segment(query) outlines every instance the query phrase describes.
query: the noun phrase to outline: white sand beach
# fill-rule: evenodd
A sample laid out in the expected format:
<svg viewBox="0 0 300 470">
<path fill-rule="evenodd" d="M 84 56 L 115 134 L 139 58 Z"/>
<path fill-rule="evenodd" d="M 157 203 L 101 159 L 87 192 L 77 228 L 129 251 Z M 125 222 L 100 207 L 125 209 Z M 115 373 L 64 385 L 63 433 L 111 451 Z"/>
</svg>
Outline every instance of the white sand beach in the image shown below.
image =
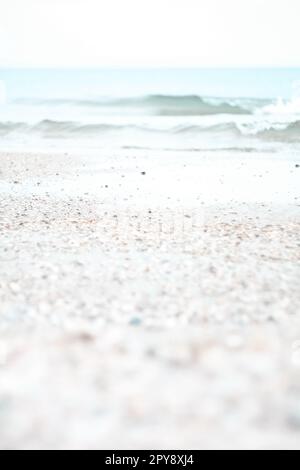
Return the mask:
<svg viewBox="0 0 300 470">
<path fill-rule="evenodd" d="M 139 451 L 182 454 L 191 450 L 300 450 L 300 53 L 300 0 L 176 0 L 171 1 L 153 0 L 0 0 L 0 450 L 103 450 L 106 465 L 120 464 L 135 467 L 148 464 Z M 186 467 L 193 462 L 172 459 L 160 463 Z"/>
<path fill-rule="evenodd" d="M 229 151 L 225 158 L 209 152 L 172 152 L 161 160 L 158 152 L 124 150 L 110 155 L 79 152 L 57 153 L 0 153 L 0 445 L 1 449 L 188 448 L 299 448 L 300 436 L 300 243 L 299 156 L 295 153 L 284 159 L 271 154 L 241 154 Z"/>
</svg>

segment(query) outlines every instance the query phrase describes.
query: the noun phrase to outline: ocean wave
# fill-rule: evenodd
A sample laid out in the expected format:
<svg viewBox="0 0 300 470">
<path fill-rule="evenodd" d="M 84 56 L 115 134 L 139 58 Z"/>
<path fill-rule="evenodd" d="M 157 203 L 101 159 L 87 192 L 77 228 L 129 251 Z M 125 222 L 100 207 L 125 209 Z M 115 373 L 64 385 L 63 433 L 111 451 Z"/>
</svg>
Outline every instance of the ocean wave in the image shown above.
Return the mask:
<svg viewBox="0 0 300 470">
<path fill-rule="evenodd" d="M 257 136 L 262 139 L 270 141 L 284 142 L 289 143 L 300 143 L 300 120 L 289 124 L 283 127 L 282 126 L 278 127 L 273 126 L 267 129 L 257 132 Z"/>
<path fill-rule="evenodd" d="M 274 142 L 293 143 L 300 143 L 300 121 L 295 121 L 291 123 L 272 125 L 259 123 L 245 124 L 238 124 L 234 122 L 222 123 L 206 127 L 194 125 L 178 127 L 178 128 L 172 131 L 176 133 L 189 135 L 202 133 L 213 134 L 211 135 L 224 134 L 230 135 L 233 137 L 246 137 L 250 139 L 254 138 L 266 141 Z M 266 126 L 263 129 L 262 126 Z"/>
<path fill-rule="evenodd" d="M 242 115 L 251 113 L 250 111 L 237 104 L 231 102 L 221 101 L 216 99 L 212 100 L 206 99 L 196 95 L 177 96 L 159 95 L 154 95 L 133 101 L 131 100 L 127 100 L 118 103 L 125 105 L 137 105 L 150 110 L 152 109 L 155 114 L 162 116 L 172 116 L 176 115 L 187 116 L 197 116 L 224 114 Z"/>
<path fill-rule="evenodd" d="M 143 97 L 109 99 L 96 99 L 90 100 L 86 99 L 78 100 L 67 99 L 39 100 L 19 100 L 18 103 L 36 105 L 59 106 L 73 106 L 99 108 L 106 113 L 112 113 L 116 112 L 127 113 L 133 113 L 137 112 L 141 114 L 163 116 L 200 116 L 224 114 L 237 115 L 245 115 L 252 114 L 253 110 L 258 103 L 256 99 L 255 101 L 243 100 L 229 100 L 217 98 L 204 98 L 197 95 L 150 95 Z"/>
<path fill-rule="evenodd" d="M 19 132 L 26 132 L 29 130 L 29 126 L 27 124 L 23 123 L 4 122 L 0 122 L 0 136 L 5 136 L 12 133 Z"/>
<path fill-rule="evenodd" d="M 65 137 L 92 137 L 99 136 L 110 133 L 118 133 L 132 131 L 134 132 L 173 135 L 195 135 L 203 133 L 213 134 L 222 133 L 231 133 L 237 136 L 242 132 L 235 122 L 223 123 L 210 126 L 190 125 L 182 125 L 168 128 L 150 127 L 132 124 L 107 124 L 103 123 L 95 124 L 83 124 L 70 121 L 62 121 L 44 120 L 36 124 L 32 125 L 24 123 L 14 123 L 12 122 L 0 123 L 0 135 L 4 136 L 15 133 L 25 133 L 38 134 L 44 137 L 52 137 L 56 138 Z"/>
<path fill-rule="evenodd" d="M 107 135 L 113 137 L 117 135 L 124 135 L 149 134 L 172 137 L 183 137 L 194 138 L 198 136 L 229 136 L 235 138 L 239 138 L 258 139 L 271 142 L 300 143 L 300 120 L 285 124 L 280 123 L 271 125 L 265 124 L 263 128 L 261 122 L 246 124 L 238 124 L 234 122 L 220 123 L 209 126 L 193 125 L 184 125 L 166 128 L 157 128 L 131 124 L 122 125 L 107 124 L 103 123 L 95 124 L 83 124 L 70 121 L 57 121 L 45 120 L 33 125 L 25 123 L 0 122 L 0 136 L 3 137 L 16 134 L 30 134 L 37 135 L 43 138 L 95 138 Z"/>
<path fill-rule="evenodd" d="M 11 134 L 22 133 L 38 134 L 44 137 L 63 138 L 79 136 L 84 137 L 84 136 L 91 137 L 111 132 L 134 130 L 146 131 L 148 129 L 133 125 L 121 125 L 99 124 L 82 124 L 70 121 L 62 121 L 44 120 L 34 125 L 30 125 L 25 123 L 14 123 L 12 122 L 0 123 L 0 135 L 3 136 Z"/>
<path fill-rule="evenodd" d="M 275 115 L 300 115 L 300 97 L 296 97 L 288 101 L 284 101 L 283 99 L 279 98 L 276 103 L 269 104 L 265 106 L 261 109 L 262 113 L 266 114 Z"/>
<path fill-rule="evenodd" d="M 290 100 L 285 100 L 279 97 L 277 100 L 248 98 L 230 98 L 204 97 L 197 95 L 162 95 L 150 95 L 139 97 L 120 98 L 82 99 L 34 99 L 18 100 L 17 103 L 34 105 L 49 106 L 62 106 L 90 108 L 99 108 L 103 114 L 117 113 L 118 114 L 139 114 L 159 116 L 212 116 L 221 114 L 228 115 L 300 115 L 300 97 L 295 97 Z"/>
</svg>

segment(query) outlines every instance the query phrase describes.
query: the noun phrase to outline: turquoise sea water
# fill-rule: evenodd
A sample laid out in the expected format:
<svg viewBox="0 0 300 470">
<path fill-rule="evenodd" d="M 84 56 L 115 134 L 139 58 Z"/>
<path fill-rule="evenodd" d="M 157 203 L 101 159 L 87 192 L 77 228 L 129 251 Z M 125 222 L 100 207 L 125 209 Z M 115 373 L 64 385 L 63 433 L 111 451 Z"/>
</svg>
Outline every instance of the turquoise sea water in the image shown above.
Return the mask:
<svg viewBox="0 0 300 470">
<path fill-rule="evenodd" d="M 29 147 L 37 144 L 45 146 L 77 145 L 84 147 L 124 147 L 200 149 L 204 148 L 217 149 L 236 148 L 250 150 L 300 146 L 300 69 L 150 69 L 57 70 L 0 70 L 0 148 L 25 144 Z"/>
</svg>

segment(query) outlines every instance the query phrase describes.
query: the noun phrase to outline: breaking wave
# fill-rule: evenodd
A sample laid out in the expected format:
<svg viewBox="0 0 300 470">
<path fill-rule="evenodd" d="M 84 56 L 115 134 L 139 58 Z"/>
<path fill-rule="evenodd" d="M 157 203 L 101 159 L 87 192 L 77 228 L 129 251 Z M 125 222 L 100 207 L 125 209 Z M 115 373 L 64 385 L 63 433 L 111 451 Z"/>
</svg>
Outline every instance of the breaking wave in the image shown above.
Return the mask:
<svg viewBox="0 0 300 470">
<path fill-rule="evenodd" d="M 279 98 L 276 103 L 269 104 L 262 108 L 262 112 L 265 114 L 276 115 L 299 115 L 300 117 L 300 97 L 294 97 L 292 100 L 288 101 L 284 101 L 283 99 Z"/>
<path fill-rule="evenodd" d="M 227 100 L 216 98 L 203 98 L 197 95 L 181 95 L 177 96 L 165 95 L 150 95 L 145 97 L 90 100 L 64 100 L 66 99 L 20 101 L 23 103 L 39 105 L 56 106 L 73 106 L 99 108 L 108 113 L 113 112 L 129 113 L 136 112 L 148 115 L 165 116 L 199 116 L 225 114 L 240 115 L 251 114 L 255 105 L 248 100 L 231 100 Z"/>
<path fill-rule="evenodd" d="M 103 114 L 133 114 L 156 116 L 190 116 L 241 115 L 272 115 L 276 116 L 289 115 L 295 115 L 300 116 L 300 97 L 296 96 L 289 100 L 283 100 L 281 97 L 276 100 L 267 99 L 241 98 L 232 98 L 202 97 L 198 95 L 150 95 L 142 97 L 121 98 L 83 99 L 20 99 L 15 101 L 16 104 L 22 104 L 34 106 L 61 107 L 69 107 L 99 110 Z M 1 102 L 1 81 L 0 83 L 0 104 Z"/>
<path fill-rule="evenodd" d="M 254 123 L 250 124 L 238 124 L 234 122 L 222 123 L 209 126 L 191 125 L 185 125 L 170 127 L 166 129 L 143 126 L 131 124 L 122 125 L 104 124 L 84 124 L 68 121 L 57 121 L 45 120 L 33 125 L 23 123 L 5 122 L 0 124 L 0 137 L 6 137 L 12 135 L 23 134 L 32 134 L 37 135 L 43 138 L 92 138 L 107 135 L 115 136 L 116 135 L 131 133 L 148 133 L 171 136 L 181 136 L 194 137 L 198 135 L 228 135 L 236 138 L 241 137 L 254 138 L 271 142 L 296 143 L 300 143 L 300 120 L 285 124 L 267 125 L 263 128 L 259 125 Z"/>
<path fill-rule="evenodd" d="M 84 124 L 68 121 L 61 121 L 43 120 L 37 124 L 31 125 L 24 123 L 15 123 L 11 122 L 3 123 L 0 122 L 0 136 L 6 136 L 10 134 L 23 133 L 39 134 L 43 137 L 63 138 L 80 137 L 90 137 L 99 136 L 102 134 L 130 131 L 159 132 L 159 130 L 133 125 L 91 124 Z"/>
<path fill-rule="evenodd" d="M 284 127 L 271 127 L 268 129 L 263 130 L 257 133 L 258 137 L 266 140 L 273 141 L 291 143 L 300 143 L 300 120 L 289 124 Z"/>
</svg>

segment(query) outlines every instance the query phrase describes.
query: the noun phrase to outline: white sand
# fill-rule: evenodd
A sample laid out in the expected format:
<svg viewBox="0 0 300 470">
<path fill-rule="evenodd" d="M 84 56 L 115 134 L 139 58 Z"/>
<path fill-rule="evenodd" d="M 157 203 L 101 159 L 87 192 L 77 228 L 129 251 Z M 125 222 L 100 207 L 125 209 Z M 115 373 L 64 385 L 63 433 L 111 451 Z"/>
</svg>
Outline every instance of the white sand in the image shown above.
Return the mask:
<svg viewBox="0 0 300 470">
<path fill-rule="evenodd" d="M 111 156 L 84 155 L 0 154 L 0 448 L 56 448 L 300 448 L 300 216 L 298 159 L 293 155 L 283 161 L 274 155 L 221 155 L 180 154 L 165 156 L 130 151 Z"/>
</svg>

